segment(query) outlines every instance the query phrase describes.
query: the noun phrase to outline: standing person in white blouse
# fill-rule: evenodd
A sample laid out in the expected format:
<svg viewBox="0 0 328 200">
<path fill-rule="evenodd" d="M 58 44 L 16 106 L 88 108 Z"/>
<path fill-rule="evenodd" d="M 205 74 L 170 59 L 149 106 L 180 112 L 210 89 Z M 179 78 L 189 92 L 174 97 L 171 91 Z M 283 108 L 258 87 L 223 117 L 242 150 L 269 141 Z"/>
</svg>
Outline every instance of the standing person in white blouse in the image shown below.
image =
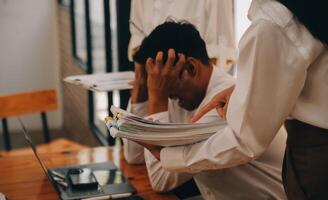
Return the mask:
<svg viewBox="0 0 328 200">
<path fill-rule="evenodd" d="M 212 61 L 227 70 L 235 59 L 235 46 L 233 28 L 233 14 L 232 1 L 220 0 L 132 0 L 131 3 L 130 26 L 131 39 L 130 40 L 128 50 L 129 59 L 132 61 L 132 55 L 140 45 L 145 36 L 146 36 L 158 25 L 163 23 L 169 18 L 178 21 L 184 20 L 196 26 L 202 37 L 205 41 L 208 53 Z"/>
<path fill-rule="evenodd" d="M 252 23 L 242 38 L 239 44 L 240 53 L 238 61 L 238 73 L 236 85 L 216 95 L 210 103 L 194 117 L 194 121 L 198 120 L 204 113 L 216 107 L 222 117 L 226 113 L 228 125 L 224 130 L 217 133 L 207 140 L 196 144 L 178 147 L 162 148 L 148 145 L 147 148 L 160 160 L 163 168 L 170 171 L 181 172 L 198 172 L 213 169 L 223 169 L 245 164 L 259 157 L 269 146 L 281 126 L 285 121 L 288 135 L 283 175 L 285 190 L 289 199 L 294 200 L 317 199 L 328 199 L 327 187 L 328 183 L 328 83 L 328 53 L 326 45 L 328 41 L 328 31 L 327 26 L 321 23 L 328 21 L 327 3 L 323 1 L 304 1 L 298 2 L 290 0 L 253 0 L 249 13 L 249 17 Z M 292 120 L 287 120 L 289 116 Z"/>
</svg>

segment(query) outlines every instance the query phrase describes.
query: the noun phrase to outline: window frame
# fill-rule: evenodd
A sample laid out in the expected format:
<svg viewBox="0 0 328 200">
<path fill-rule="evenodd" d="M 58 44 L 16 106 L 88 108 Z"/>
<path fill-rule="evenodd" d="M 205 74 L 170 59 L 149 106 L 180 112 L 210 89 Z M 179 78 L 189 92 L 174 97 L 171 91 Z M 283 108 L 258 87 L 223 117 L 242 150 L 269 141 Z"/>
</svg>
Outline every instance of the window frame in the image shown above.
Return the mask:
<svg viewBox="0 0 328 200">
<path fill-rule="evenodd" d="M 87 73 L 88 74 L 93 73 L 91 72 L 90 72 L 92 68 L 92 59 L 90 59 L 89 51 L 93 51 L 92 50 L 90 46 L 91 42 L 90 33 L 90 27 L 89 16 L 89 2 L 88 0 L 84 0 L 84 11 L 85 15 L 83 20 L 85 25 L 85 29 L 86 49 L 85 47 L 86 55 L 86 61 L 84 61 L 78 56 L 77 51 L 77 44 L 76 31 L 77 33 L 76 27 L 75 10 L 76 0 L 70 0 L 70 11 L 71 31 L 72 51 L 73 59 L 76 64 L 81 67 L 81 69 Z"/>
<path fill-rule="evenodd" d="M 88 74 L 93 74 L 93 60 L 92 31 L 90 13 L 90 0 L 84 0 L 84 10 L 85 16 L 84 20 L 85 24 L 86 53 L 86 61 L 83 61 L 77 54 L 76 27 L 75 2 L 77 0 L 70 0 L 70 6 L 69 6 L 71 26 L 72 50 L 72 54 L 74 61 L 79 66 Z M 95 109 L 94 105 L 95 103 L 94 94 L 91 90 L 87 92 L 88 106 L 88 121 L 89 127 L 91 131 L 96 137 L 99 142 L 103 145 L 108 146 L 114 145 L 115 139 L 110 136 L 108 131 L 106 136 L 95 123 Z M 109 0 L 103 0 L 104 10 L 104 20 L 105 52 L 106 72 L 112 72 L 113 68 L 112 55 L 112 36 L 110 24 L 110 4 Z M 119 16 L 124 13 L 120 12 L 119 13 L 120 9 L 126 9 L 126 5 L 130 5 L 131 1 L 129 0 L 122 2 L 120 0 L 116 1 L 118 20 L 117 19 L 118 32 L 127 31 L 128 27 L 125 27 L 126 24 L 122 23 L 119 19 Z M 125 68 L 119 68 L 119 71 L 132 70 L 130 63 L 129 62 L 126 54 L 120 45 L 118 45 L 119 65 L 125 66 Z M 126 106 L 128 101 L 129 91 L 120 91 L 120 96 L 124 96 L 121 99 L 121 105 Z M 108 113 L 110 113 L 110 107 L 113 103 L 113 96 L 112 92 L 107 92 L 108 105 Z M 118 38 L 118 43 L 122 42 L 125 45 L 127 45 L 127 39 Z M 59 0 L 60 4 L 63 0 Z"/>
<path fill-rule="evenodd" d="M 79 66 L 88 74 L 92 74 L 93 72 L 92 44 L 92 37 L 90 19 L 90 11 L 89 0 L 84 0 L 84 10 L 85 16 L 84 20 L 85 24 L 86 53 L 86 62 L 79 58 L 77 54 L 76 35 L 76 30 L 75 7 L 75 0 L 70 0 L 70 8 L 69 6 L 70 15 L 71 29 L 72 55 L 75 63 Z M 91 131 L 96 137 L 96 138 L 101 144 L 106 146 L 114 144 L 114 140 L 111 136 L 106 137 L 96 125 L 94 122 L 95 117 L 94 110 L 94 100 L 92 91 L 87 91 L 88 107 L 88 124 Z M 110 45 L 110 40 L 108 41 L 107 31 L 105 31 L 106 51 L 106 70 L 108 71 L 109 68 L 111 68 L 111 57 L 109 57 L 110 53 L 110 49 L 108 49 L 108 42 Z M 104 0 L 104 5 L 108 4 L 109 6 L 108 0 Z M 108 93 L 108 99 L 111 99 L 111 93 Z M 107 10 L 105 5 L 103 9 Z M 105 30 L 108 28 L 105 26 Z M 106 22 L 106 15 L 105 20 Z"/>
<path fill-rule="evenodd" d="M 95 118 L 95 114 L 94 105 L 95 102 L 93 93 L 95 93 L 91 91 L 88 91 L 88 98 L 89 106 L 88 104 L 89 116 L 89 126 L 92 132 L 96 137 L 100 143 L 107 146 L 111 146 L 115 144 L 115 139 L 111 137 L 109 133 L 108 132 L 108 137 L 106 137 L 94 122 Z M 111 42 L 110 19 L 109 9 L 110 7 L 108 0 L 103 0 L 104 10 L 104 20 L 105 42 L 105 46 L 106 68 L 106 72 L 111 72 L 112 70 Z M 90 16 L 90 12 L 89 0 L 84 0 L 89 2 L 88 3 L 88 20 L 87 25 L 88 23 L 88 28 L 90 43 L 90 47 L 88 51 L 88 55 L 92 61 L 92 34 Z M 112 92 L 107 92 L 108 105 L 112 105 Z M 93 73 L 93 66 L 91 61 L 88 66 L 90 66 L 89 73 Z M 110 108 L 109 106 L 108 111 L 110 114 Z"/>
</svg>

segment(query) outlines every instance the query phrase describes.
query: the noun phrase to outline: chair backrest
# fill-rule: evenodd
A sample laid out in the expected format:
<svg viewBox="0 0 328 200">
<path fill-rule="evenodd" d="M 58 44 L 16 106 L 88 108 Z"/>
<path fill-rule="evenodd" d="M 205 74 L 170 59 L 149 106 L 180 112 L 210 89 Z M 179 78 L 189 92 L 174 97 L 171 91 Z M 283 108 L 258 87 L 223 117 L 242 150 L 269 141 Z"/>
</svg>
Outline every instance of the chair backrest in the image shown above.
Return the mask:
<svg viewBox="0 0 328 200">
<path fill-rule="evenodd" d="M 46 90 L 29 92 L 13 94 L 2 96 L 0 96 L 0 119 L 15 116 L 40 112 L 45 112 L 58 109 L 57 97 L 55 89 Z"/>
<path fill-rule="evenodd" d="M 58 105 L 57 100 L 56 91 L 54 88 L 49 90 L 35 91 L 31 92 L 19 93 L 2 96 L 0 96 L 0 118 L 2 123 L 4 143 L 6 151 L 11 149 L 10 137 L 7 120 L 6 118 L 16 116 L 35 113 L 40 112 L 41 116 L 42 123 L 44 136 L 47 143 L 51 140 L 50 136 L 47 119 L 46 112 L 49 111 L 58 109 Z"/>
</svg>

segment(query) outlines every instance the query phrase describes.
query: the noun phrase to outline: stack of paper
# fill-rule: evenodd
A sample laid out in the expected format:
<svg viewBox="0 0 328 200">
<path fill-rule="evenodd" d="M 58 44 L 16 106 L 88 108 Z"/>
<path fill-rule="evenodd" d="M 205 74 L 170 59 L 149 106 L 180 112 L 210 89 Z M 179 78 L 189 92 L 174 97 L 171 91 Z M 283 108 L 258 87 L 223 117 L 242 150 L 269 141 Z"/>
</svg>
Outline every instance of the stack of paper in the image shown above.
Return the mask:
<svg viewBox="0 0 328 200">
<path fill-rule="evenodd" d="M 117 72 L 109 73 L 97 74 L 83 75 L 69 76 L 64 79 L 64 81 L 75 85 L 81 86 L 89 90 L 95 91 L 98 92 L 103 92 L 116 90 L 131 89 L 132 87 L 129 83 L 134 80 L 135 76 L 133 71 L 126 71 L 124 72 Z"/>
<path fill-rule="evenodd" d="M 195 124 L 179 123 L 162 123 L 150 121 L 137 116 L 127 112 L 117 107 L 111 106 L 111 111 L 114 117 L 113 118 L 109 117 L 105 119 L 108 128 L 110 132 L 111 136 L 124 138 L 135 141 L 140 142 L 162 146 L 173 146 L 189 144 L 195 143 L 204 140 L 208 138 L 219 130 L 224 128 L 226 125 L 226 121 L 221 121 L 210 123 L 199 123 Z"/>
</svg>

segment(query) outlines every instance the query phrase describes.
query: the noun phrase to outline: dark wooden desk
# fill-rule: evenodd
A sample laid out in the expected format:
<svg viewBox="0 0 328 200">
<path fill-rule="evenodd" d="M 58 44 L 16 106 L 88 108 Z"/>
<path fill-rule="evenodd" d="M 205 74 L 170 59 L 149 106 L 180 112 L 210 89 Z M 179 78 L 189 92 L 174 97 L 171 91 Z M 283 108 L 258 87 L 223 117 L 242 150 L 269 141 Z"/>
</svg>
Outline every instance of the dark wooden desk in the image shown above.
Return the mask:
<svg viewBox="0 0 328 200">
<path fill-rule="evenodd" d="M 47 179 L 35 157 L 30 150 L 26 150 L 23 154 L 21 150 L 19 153 L 0 153 L 0 192 L 4 193 L 10 200 L 53 200 L 58 199 L 55 190 Z M 144 165 L 128 165 L 122 157 L 122 151 L 118 148 L 109 148 L 105 147 L 93 148 L 80 147 L 78 148 L 67 148 L 68 150 L 61 151 L 49 150 L 41 150 L 40 153 L 41 157 L 49 168 L 73 164 L 83 164 L 101 162 L 112 160 L 123 172 L 126 177 L 130 180 L 137 190 L 139 195 L 145 199 L 164 200 L 175 200 L 178 198 L 173 195 L 163 194 L 158 194 L 152 191 L 147 175 L 146 169 Z"/>
</svg>

